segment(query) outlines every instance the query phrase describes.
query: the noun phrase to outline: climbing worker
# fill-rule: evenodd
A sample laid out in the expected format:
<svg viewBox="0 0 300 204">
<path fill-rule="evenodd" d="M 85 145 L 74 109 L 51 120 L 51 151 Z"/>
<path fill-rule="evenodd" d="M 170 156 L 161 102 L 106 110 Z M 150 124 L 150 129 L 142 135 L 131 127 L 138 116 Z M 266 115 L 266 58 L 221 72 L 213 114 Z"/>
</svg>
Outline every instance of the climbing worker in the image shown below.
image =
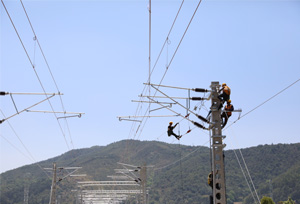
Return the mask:
<svg viewBox="0 0 300 204">
<path fill-rule="evenodd" d="M 167 133 L 170 138 L 171 135 L 175 136 L 178 140 L 182 137 L 177 135 L 173 132 L 173 129 L 179 124 L 177 123 L 173 126 L 172 127 L 173 123 L 172 120 L 170 123 L 169 121 L 169 125 L 168 128 Z"/>
<path fill-rule="evenodd" d="M 208 176 L 208 181 L 209 187 L 210 185 L 213 189 L 213 172 L 210 172 Z"/>
<path fill-rule="evenodd" d="M 219 101 L 220 99 L 220 104 L 218 108 L 219 111 L 223 106 L 224 103 L 230 99 L 230 97 L 231 89 L 226 85 L 228 84 L 224 83 L 223 82 L 222 87 L 219 91 L 219 93 L 222 92 L 222 93 L 218 95 Z M 208 120 L 211 113 L 211 109 L 206 117 L 206 120 L 207 118 Z"/>
<path fill-rule="evenodd" d="M 230 99 L 231 89 L 226 85 L 228 84 L 224 83 L 223 82 L 222 87 L 219 91 L 220 92 L 222 92 L 218 97 L 220 100 L 223 105 L 224 103 L 224 102 L 229 100 Z"/>
<path fill-rule="evenodd" d="M 224 111 L 221 116 L 222 120 L 222 128 L 224 128 L 227 123 L 228 119 L 232 114 L 231 110 L 232 111 L 234 111 L 234 107 L 231 103 L 231 102 L 230 98 L 228 101 L 227 99 L 227 104 L 225 106 Z"/>
</svg>

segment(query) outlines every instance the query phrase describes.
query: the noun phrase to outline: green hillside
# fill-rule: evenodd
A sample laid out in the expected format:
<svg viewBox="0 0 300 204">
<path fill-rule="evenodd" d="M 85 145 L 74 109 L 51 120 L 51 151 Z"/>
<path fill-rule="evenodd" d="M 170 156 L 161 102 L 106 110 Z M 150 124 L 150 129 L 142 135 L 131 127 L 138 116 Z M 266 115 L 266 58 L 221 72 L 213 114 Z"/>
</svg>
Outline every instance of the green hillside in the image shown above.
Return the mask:
<svg viewBox="0 0 300 204">
<path fill-rule="evenodd" d="M 197 146 L 188 146 L 151 141 L 124 140 L 105 146 L 96 146 L 89 148 L 70 151 L 60 156 L 38 163 L 41 167 L 46 168 L 52 167 L 52 163 L 56 162 L 57 166 L 68 167 L 82 167 L 79 174 L 88 174 L 80 180 L 112 180 L 106 176 L 114 174 L 114 169 L 122 168 L 117 162 L 135 165 L 154 165 L 154 168 L 148 169 L 149 204 L 208 203 L 208 197 L 211 193 L 211 189 L 207 184 L 207 176 L 210 171 L 209 148 Z M 271 185 L 274 202 L 285 201 L 290 197 L 294 200 L 300 202 L 300 143 L 292 144 L 266 145 L 238 150 L 229 150 L 225 152 L 227 203 L 240 202 L 247 204 L 254 203 L 253 198 L 240 167 L 245 161 L 260 200 L 264 196 L 271 196 Z M 48 204 L 50 195 L 51 175 L 47 175 L 37 165 L 32 164 L 1 174 L 1 185 L 0 204 L 22 204 L 24 197 L 24 184 L 29 184 L 29 204 Z M 61 203 L 76 203 L 75 196 L 76 183 L 79 179 L 69 177 L 58 183 L 57 196 Z"/>
</svg>

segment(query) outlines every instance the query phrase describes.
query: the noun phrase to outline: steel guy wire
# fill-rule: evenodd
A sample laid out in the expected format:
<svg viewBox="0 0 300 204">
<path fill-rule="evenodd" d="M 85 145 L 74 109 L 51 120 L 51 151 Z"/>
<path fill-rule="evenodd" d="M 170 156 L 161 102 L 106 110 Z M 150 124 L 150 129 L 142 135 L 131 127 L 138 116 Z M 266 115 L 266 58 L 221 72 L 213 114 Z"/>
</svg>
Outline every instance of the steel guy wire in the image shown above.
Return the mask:
<svg viewBox="0 0 300 204">
<path fill-rule="evenodd" d="M 247 165 L 245 161 L 244 157 L 240 148 L 238 148 L 239 151 L 242 159 L 250 181 L 252 185 L 252 187 L 254 190 L 258 203 L 259 204 L 260 202 L 259 197 L 258 195 L 255 187 L 251 176 Z M 245 174 L 244 176 L 246 180 L 253 197 L 253 198 L 255 202 L 255 197 L 253 193 L 252 192 L 250 185 L 251 184 L 248 184 L 248 181 L 246 176 Z M 233 129 L 231 129 L 233 135 L 235 135 Z M 240 162 L 237 156 L 237 155 L 235 156 L 237 157 L 239 164 L 241 163 Z M 243 173 L 244 174 L 244 172 L 241 166 L 240 164 L 240 166 Z M 234 153 L 236 154 L 236 152 L 234 149 Z"/>
<path fill-rule="evenodd" d="M 175 161 L 170 164 L 157 168 L 154 169 L 154 171 L 155 171 L 167 168 L 168 167 L 175 164 L 181 160 L 182 159 L 184 159 L 195 152 L 201 148 L 203 147 L 201 146 L 197 147 L 196 149 L 184 156 L 179 160 Z M 203 146 L 205 145 L 210 141 L 208 141 L 204 143 Z"/>
<path fill-rule="evenodd" d="M 296 84 L 296 83 L 300 81 L 300 78 L 298 79 L 291 84 L 286 87 L 274 95 L 269 98 L 265 101 L 260 104 L 249 111 L 240 117 L 224 129 L 225 130 L 232 126 L 235 123 L 239 120 L 241 119 L 252 112 L 260 107 L 280 94 L 285 91 L 289 88 Z"/>
<path fill-rule="evenodd" d="M 239 165 L 244 177 L 250 191 L 252 195 L 254 202 L 256 202 L 256 199 L 251 188 L 245 173 L 243 169 L 237 154 L 236 155 L 236 151 L 234 149 L 234 153 L 237 159 Z"/>
<path fill-rule="evenodd" d="M 260 203 L 259 196 L 258 195 L 252 179 L 252 178 L 248 169 L 248 167 L 245 161 L 242 153 L 240 149 L 239 150 L 239 151 L 241 155 L 243 161 L 249 177 L 255 193 L 258 201 L 258 203 Z"/>
</svg>

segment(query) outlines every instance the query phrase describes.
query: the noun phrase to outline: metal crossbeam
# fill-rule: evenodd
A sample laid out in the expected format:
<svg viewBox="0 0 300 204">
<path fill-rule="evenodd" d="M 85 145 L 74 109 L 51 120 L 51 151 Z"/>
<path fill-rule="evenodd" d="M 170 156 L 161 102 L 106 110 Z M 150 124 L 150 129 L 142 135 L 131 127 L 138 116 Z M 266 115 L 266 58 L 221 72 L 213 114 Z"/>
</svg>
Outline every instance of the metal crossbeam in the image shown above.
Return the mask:
<svg viewBox="0 0 300 204">
<path fill-rule="evenodd" d="M 136 194 L 140 193 L 140 190 L 82 190 L 83 195 L 85 193 L 91 193 L 98 194 L 96 193 L 103 194 Z"/>
<path fill-rule="evenodd" d="M 81 184 L 104 184 L 108 185 L 121 184 L 133 184 L 136 182 L 132 181 L 80 181 L 76 183 Z"/>
</svg>

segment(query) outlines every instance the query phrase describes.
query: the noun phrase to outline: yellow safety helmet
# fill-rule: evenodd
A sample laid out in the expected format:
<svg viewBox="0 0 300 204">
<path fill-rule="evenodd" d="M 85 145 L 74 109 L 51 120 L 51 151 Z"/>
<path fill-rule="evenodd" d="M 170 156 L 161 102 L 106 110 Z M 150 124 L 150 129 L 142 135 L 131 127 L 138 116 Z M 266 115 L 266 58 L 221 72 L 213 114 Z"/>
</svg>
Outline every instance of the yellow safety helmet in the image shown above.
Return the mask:
<svg viewBox="0 0 300 204">
<path fill-rule="evenodd" d="M 171 122 L 170 120 L 169 124 L 173 124 L 172 120 Z"/>
<path fill-rule="evenodd" d="M 223 82 L 222 87 L 227 85 L 225 84 L 227 83 L 224 83 Z"/>
<path fill-rule="evenodd" d="M 231 103 L 231 100 L 230 99 L 226 102 Z"/>
</svg>

